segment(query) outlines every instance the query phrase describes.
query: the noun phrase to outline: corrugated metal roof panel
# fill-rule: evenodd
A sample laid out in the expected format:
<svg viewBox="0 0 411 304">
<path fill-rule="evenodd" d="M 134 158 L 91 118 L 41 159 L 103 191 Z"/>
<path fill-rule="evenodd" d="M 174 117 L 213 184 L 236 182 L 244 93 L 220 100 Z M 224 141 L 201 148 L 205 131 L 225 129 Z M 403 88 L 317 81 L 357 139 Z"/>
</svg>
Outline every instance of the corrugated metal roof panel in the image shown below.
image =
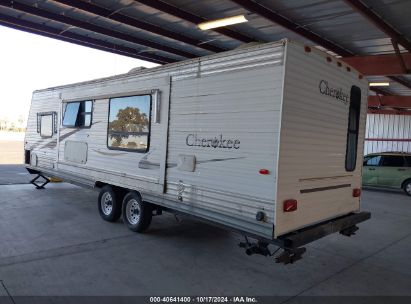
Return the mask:
<svg viewBox="0 0 411 304">
<path fill-rule="evenodd" d="M 368 76 L 367 79 L 370 82 L 389 82 L 391 86 L 387 87 L 383 87 L 383 89 L 388 89 L 388 90 L 396 95 L 410 95 L 410 89 L 409 89 L 402 85 L 386 77 L 380 76 Z M 404 78 L 411 82 L 411 77 L 406 78 L 405 76 Z"/>
<path fill-rule="evenodd" d="M 364 55 L 393 53 L 394 51 L 389 37 L 344 1 L 338 0 L 255 0 L 255 2 L 276 13 L 356 54 Z M 250 22 L 229 26 L 228 28 L 261 42 L 276 41 L 285 37 L 311 44 L 312 42 L 255 13 L 251 13 L 233 1 L 227 0 L 209 0 L 205 1 L 185 0 L 161 0 L 164 2 L 195 15 L 208 19 L 214 19 L 241 14 L 246 14 Z M 212 44 L 221 48 L 232 49 L 239 47 L 245 43 L 211 30 L 205 31 L 198 30 L 197 25 L 134 0 L 92 0 L 87 2 L 111 10 L 129 17 L 152 24 L 203 42 Z M 62 14 L 75 19 L 145 40 L 154 41 L 162 45 L 185 51 L 198 56 L 203 56 L 212 53 L 207 50 L 144 30 L 117 22 L 56 1 L 40 0 L 16 0 L 12 3 L 21 3 L 57 14 Z M 55 29 L 66 30 L 81 35 L 134 49 L 138 52 L 147 51 L 176 60 L 181 60 L 185 58 L 167 52 L 155 50 L 144 46 L 108 36 L 77 28 L 70 27 L 65 24 L 42 18 L 1 6 L 0 13 L 6 15 L 40 24 L 45 24 Z M 411 9 L 411 0 L 361 0 L 411 42 L 411 25 L 409 21 Z M 404 95 L 410 95 L 411 91 L 402 85 L 393 82 L 389 89 L 394 93 Z M 411 81 L 411 76 L 404 77 Z M 401 51 L 405 49 L 400 46 Z"/>
</svg>

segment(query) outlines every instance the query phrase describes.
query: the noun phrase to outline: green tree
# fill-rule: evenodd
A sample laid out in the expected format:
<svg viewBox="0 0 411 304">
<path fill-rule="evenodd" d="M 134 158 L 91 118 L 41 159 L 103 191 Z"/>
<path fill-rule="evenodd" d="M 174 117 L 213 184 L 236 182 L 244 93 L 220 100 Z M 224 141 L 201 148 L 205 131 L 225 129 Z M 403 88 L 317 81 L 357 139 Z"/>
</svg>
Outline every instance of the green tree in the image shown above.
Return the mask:
<svg viewBox="0 0 411 304">
<path fill-rule="evenodd" d="M 117 119 L 109 123 L 109 130 L 117 132 L 143 132 L 148 128 L 149 120 L 146 113 L 141 113 L 138 108 L 131 107 L 127 107 L 118 111 L 117 116 L 116 114 Z M 121 134 L 110 134 L 110 138 L 115 140 L 114 146 L 120 146 L 123 138 L 127 138 L 129 135 Z"/>
</svg>

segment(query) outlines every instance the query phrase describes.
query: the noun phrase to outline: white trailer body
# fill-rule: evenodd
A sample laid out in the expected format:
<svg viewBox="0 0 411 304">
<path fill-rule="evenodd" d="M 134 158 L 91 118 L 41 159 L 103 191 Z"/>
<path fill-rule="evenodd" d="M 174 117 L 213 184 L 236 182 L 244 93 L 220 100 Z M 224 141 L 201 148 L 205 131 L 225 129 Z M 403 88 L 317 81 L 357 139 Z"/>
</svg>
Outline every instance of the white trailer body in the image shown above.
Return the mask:
<svg viewBox="0 0 411 304">
<path fill-rule="evenodd" d="M 187 213 L 224 225 L 265 240 L 271 240 L 348 215 L 357 214 L 360 208 L 360 198 L 356 194 L 361 187 L 361 176 L 368 83 L 352 68 L 321 51 L 285 40 L 280 42 L 248 47 L 201 58 L 92 81 L 34 91 L 25 141 L 27 169 L 62 178 L 75 183 L 96 187 L 107 184 L 138 191 L 144 200 L 160 206 Z M 142 128 L 122 122 L 118 111 L 140 106 L 139 113 L 145 113 L 146 125 Z M 73 113 L 83 122 L 81 127 L 67 126 Z"/>
</svg>

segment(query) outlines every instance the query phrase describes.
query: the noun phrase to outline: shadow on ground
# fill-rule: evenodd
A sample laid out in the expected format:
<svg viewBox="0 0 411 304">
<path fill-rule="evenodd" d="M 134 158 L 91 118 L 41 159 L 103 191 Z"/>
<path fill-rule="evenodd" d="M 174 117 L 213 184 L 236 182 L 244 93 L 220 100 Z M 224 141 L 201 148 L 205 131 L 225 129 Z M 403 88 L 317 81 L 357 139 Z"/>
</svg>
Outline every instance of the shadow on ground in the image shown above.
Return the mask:
<svg viewBox="0 0 411 304">
<path fill-rule="evenodd" d="M 26 184 L 28 184 L 30 181 L 34 176 L 34 175 L 29 174 L 25 168 L 24 165 L 8 165 L 0 164 L 0 185 Z"/>
</svg>

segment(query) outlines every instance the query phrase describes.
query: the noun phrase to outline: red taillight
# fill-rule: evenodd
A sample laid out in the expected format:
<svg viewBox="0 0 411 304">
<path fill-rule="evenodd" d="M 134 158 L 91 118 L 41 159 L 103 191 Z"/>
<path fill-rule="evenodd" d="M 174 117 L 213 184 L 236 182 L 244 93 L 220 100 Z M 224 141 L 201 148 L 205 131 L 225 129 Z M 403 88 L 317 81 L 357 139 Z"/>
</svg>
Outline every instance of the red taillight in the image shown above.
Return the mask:
<svg viewBox="0 0 411 304">
<path fill-rule="evenodd" d="M 297 200 L 291 199 L 287 200 L 285 200 L 283 204 L 283 211 L 286 212 L 291 212 L 297 210 Z"/>
<path fill-rule="evenodd" d="M 354 189 L 353 190 L 353 197 L 360 197 L 361 195 L 361 189 L 357 188 L 356 188 Z"/>
<path fill-rule="evenodd" d="M 269 170 L 267 169 L 261 169 L 260 168 L 259 173 L 263 175 L 268 175 L 269 174 Z"/>
</svg>

